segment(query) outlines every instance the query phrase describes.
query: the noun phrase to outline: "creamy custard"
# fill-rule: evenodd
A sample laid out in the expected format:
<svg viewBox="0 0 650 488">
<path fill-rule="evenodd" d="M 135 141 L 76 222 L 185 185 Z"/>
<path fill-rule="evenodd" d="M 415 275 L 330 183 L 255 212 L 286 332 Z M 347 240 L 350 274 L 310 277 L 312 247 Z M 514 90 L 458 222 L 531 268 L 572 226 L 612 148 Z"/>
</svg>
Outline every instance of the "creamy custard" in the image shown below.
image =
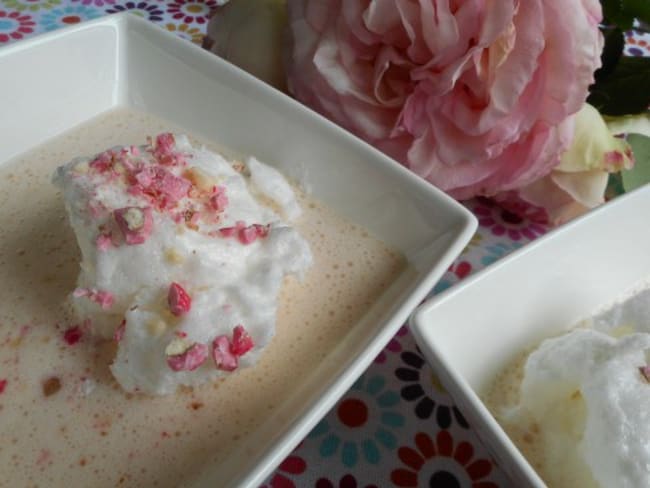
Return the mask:
<svg viewBox="0 0 650 488">
<path fill-rule="evenodd" d="M 0 458 L 0 486 L 175 486 L 210 458 L 222 459 L 261 425 L 296 388 L 296 370 L 305 377 L 320 364 L 405 267 L 404 258 L 358 226 L 299 192 L 299 203 L 304 213 L 295 225 L 309 243 L 315 260 L 303 283 L 289 277 L 282 288 L 276 335 L 256 366 L 201 388 L 186 388 L 164 398 L 123 393 L 108 371 L 115 352 L 113 342 L 94 339 L 87 331 L 78 337 L 65 332 L 78 323 L 66 307 L 66 297 L 75 286 L 80 258 L 74 236 L 67 223 L 61 195 L 49 181 L 54 168 L 74 157 L 93 154 L 115 145 L 140 143 L 146 136 L 165 131 L 184 132 L 165 121 L 132 111 L 118 110 L 103 115 L 4 165 L 0 171 L 0 285 L 4 302 L 0 313 Z"/>
</svg>

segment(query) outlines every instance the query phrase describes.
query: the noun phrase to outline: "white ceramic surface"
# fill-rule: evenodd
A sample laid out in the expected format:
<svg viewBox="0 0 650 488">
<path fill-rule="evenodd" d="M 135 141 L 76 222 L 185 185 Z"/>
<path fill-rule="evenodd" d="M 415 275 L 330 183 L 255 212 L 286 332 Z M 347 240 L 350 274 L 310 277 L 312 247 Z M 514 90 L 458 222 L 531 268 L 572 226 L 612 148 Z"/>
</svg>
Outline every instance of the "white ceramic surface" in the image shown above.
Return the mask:
<svg viewBox="0 0 650 488">
<path fill-rule="evenodd" d="M 650 187 L 644 187 L 607 204 L 577 220 L 550 233 L 439 295 L 416 310 L 411 319 L 411 328 L 420 347 L 446 387 L 501 467 L 509 473 L 515 486 L 545 486 L 480 400 L 498 373 L 527 347 L 539 343 L 542 339 L 562 332 L 578 321 L 589 316 L 650 276 L 650 227 L 647 222 L 650 209 Z"/>
<path fill-rule="evenodd" d="M 239 154 L 253 154 L 298 180 L 315 196 L 403 252 L 410 266 L 314 372 L 304 372 L 296 381 L 295 392 L 264 425 L 235 448 L 229 458 L 211 464 L 193 480 L 188 472 L 187 486 L 255 486 L 261 483 L 363 372 L 416 307 L 469 240 L 477 223 L 468 211 L 385 156 L 293 100 L 198 47 L 136 17 L 123 14 L 75 26 L 0 48 L 0 164 L 44 141 L 113 107 L 125 105 L 160 116 Z"/>
</svg>

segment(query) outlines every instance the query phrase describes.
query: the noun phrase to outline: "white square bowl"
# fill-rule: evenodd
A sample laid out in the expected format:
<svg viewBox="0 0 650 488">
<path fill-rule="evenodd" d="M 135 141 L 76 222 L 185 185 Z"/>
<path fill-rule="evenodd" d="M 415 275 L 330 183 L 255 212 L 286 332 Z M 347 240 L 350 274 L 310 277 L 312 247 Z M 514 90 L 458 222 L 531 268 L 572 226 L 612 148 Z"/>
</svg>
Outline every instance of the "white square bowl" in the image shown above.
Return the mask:
<svg viewBox="0 0 650 488">
<path fill-rule="evenodd" d="M 213 462 L 193 481 L 188 478 L 187 486 L 254 486 L 260 484 L 363 372 L 464 247 L 476 228 L 476 219 L 460 205 L 384 155 L 288 97 L 200 48 L 132 15 L 117 15 L 50 33 L 0 49 L 0 164 L 59 134 L 108 110 L 122 105 L 156 115 L 239 154 L 252 154 L 301 181 L 312 195 L 352 221 L 362 225 L 406 256 L 408 268 L 315 370 L 296 378 L 295 390 L 258 430 L 234 447 L 228 458 Z"/>
<path fill-rule="evenodd" d="M 578 321 L 591 315 L 603 306 L 613 302 L 622 294 L 650 277 L 650 227 L 647 222 L 650 209 L 650 187 L 645 187 L 608 203 L 571 223 L 553 231 L 436 297 L 416 310 L 409 322 L 416 341 L 444 384 L 500 466 L 513 480 L 513 486 L 545 487 L 544 483 L 489 412 L 481 399 L 501 371 L 528 347 L 566 330 Z"/>
</svg>

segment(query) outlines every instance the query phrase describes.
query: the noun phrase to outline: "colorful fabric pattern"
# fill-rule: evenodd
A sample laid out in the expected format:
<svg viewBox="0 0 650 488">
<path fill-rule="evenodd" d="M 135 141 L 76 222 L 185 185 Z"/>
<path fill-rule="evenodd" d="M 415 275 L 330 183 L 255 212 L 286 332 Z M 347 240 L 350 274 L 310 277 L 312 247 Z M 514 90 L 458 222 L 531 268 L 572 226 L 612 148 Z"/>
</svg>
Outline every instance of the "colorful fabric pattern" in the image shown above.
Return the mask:
<svg viewBox="0 0 650 488">
<path fill-rule="evenodd" d="M 0 0 L 0 45 L 13 41 L 27 38 L 48 31 L 106 15 L 128 11 L 160 25 L 183 38 L 200 45 L 203 39 L 211 10 L 226 0 L 176 0 L 172 1 L 154 0 L 139 1 L 123 0 Z"/>
<path fill-rule="evenodd" d="M 292 453 L 264 483 L 265 488 L 315 487 L 326 488 L 416 487 L 420 486 L 492 488 L 510 486 L 510 482 L 494 463 L 466 420 L 424 359 L 405 325 L 350 390 Z M 128 11 L 154 22 L 188 41 L 200 44 L 204 36 L 210 10 L 225 1 L 208 0 L 142 1 L 108 0 L 0 0 L 0 44 L 18 41 L 43 32 L 113 13 Z M 488 201 L 474 200 L 465 203 L 481 222 L 478 231 L 463 252 L 433 289 L 431 295 L 441 292 L 471 274 L 490 265 L 547 232 L 549 226 L 519 218 Z M 626 55 L 650 57 L 650 34 L 635 37 L 628 33 Z"/>
</svg>

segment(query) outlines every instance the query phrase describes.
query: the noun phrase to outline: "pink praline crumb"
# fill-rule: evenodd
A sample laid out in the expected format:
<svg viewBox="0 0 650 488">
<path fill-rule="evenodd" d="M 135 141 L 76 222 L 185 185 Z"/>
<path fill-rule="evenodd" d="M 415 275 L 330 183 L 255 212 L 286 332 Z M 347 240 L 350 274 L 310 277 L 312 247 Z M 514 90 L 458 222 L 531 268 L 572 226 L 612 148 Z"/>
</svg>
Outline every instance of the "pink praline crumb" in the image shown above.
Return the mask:
<svg viewBox="0 0 650 488">
<path fill-rule="evenodd" d="M 134 175 L 134 178 L 137 184 L 144 188 L 148 187 L 152 184 L 154 176 L 153 170 L 149 167 L 145 167 Z"/>
<path fill-rule="evenodd" d="M 107 309 L 111 308 L 114 302 L 114 297 L 112 293 L 105 291 L 95 289 L 85 288 L 76 288 L 73 292 L 73 297 L 78 298 L 85 297 L 101 306 L 102 309 Z"/>
<path fill-rule="evenodd" d="M 195 343 L 191 347 L 181 354 L 169 356 L 167 359 L 168 366 L 174 371 L 192 371 L 198 368 L 204 363 L 208 356 L 208 348 L 205 344 Z"/>
<path fill-rule="evenodd" d="M 240 230 L 238 234 L 238 239 L 241 243 L 246 245 L 253 243 L 257 239 L 258 235 L 256 230 L 252 227 L 247 227 Z"/>
<path fill-rule="evenodd" d="M 98 291 L 95 296 L 95 301 L 100 305 L 102 309 L 109 309 L 113 305 L 114 301 L 114 297 L 111 292 L 105 291 Z"/>
<path fill-rule="evenodd" d="M 239 230 L 238 237 L 239 241 L 243 244 L 247 245 L 252 243 L 259 238 L 265 238 L 268 234 L 268 227 L 260 224 L 254 224 Z"/>
<path fill-rule="evenodd" d="M 73 345 L 79 342 L 83 336 L 83 332 L 80 326 L 76 325 L 65 330 L 63 336 L 65 342 L 69 345 Z"/>
<path fill-rule="evenodd" d="M 235 370 L 238 366 L 238 358 L 231 350 L 231 343 L 229 338 L 225 335 L 222 335 L 215 338 L 212 343 L 212 357 L 217 369 L 230 372 Z"/>
<path fill-rule="evenodd" d="M 220 228 L 218 231 L 222 237 L 231 237 L 236 236 L 239 242 L 245 245 L 251 244 L 259 238 L 264 238 L 268 236 L 269 230 L 269 225 L 255 224 L 247 226 L 242 221 L 238 221 L 235 226 Z"/>
<path fill-rule="evenodd" d="M 169 153 L 173 151 L 175 146 L 175 139 L 172 133 L 162 133 L 156 136 L 155 145 L 156 150 L 158 150 L 163 153 Z"/>
<path fill-rule="evenodd" d="M 116 209 L 113 213 L 117 224 L 124 236 L 125 240 L 128 245 L 135 245 L 144 243 L 151 234 L 153 227 L 153 216 L 151 207 L 123 207 L 125 208 Z M 138 214 L 142 220 L 141 224 L 136 226 L 128 222 L 127 217 L 129 212 Z"/>
<path fill-rule="evenodd" d="M 105 172 L 112 168 L 114 153 L 110 150 L 98 154 L 94 160 L 89 163 L 89 167 L 101 173 Z"/>
<path fill-rule="evenodd" d="M 253 340 L 244 327 L 240 324 L 235 327 L 233 331 L 233 338 L 232 343 L 230 348 L 231 352 L 237 356 L 241 356 L 245 354 L 251 350 L 254 346 Z"/>
<path fill-rule="evenodd" d="M 152 153 L 156 159 L 160 164 L 169 166 L 176 165 L 182 165 L 186 164 L 185 158 L 183 154 L 175 150 L 175 139 L 172 133 L 162 133 L 156 136 L 155 142 Z"/>
<path fill-rule="evenodd" d="M 118 327 L 115 331 L 114 336 L 114 340 L 119 343 L 123 339 L 125 332 L 126 325 L 126 321 L 127 320 L 123 319 Z"/>
<path fill-rule="evenodd" d="M 110 233 L 108 234 L 99 234 L 96 239 L 96 246 L 99 251 L 105 251 L 109 249 L 113 244 L 111 235 Z"/>
<path fill-rule="evenodd" d="M 221 228 L 218 230 L 220 234 L 224 237 L 231 237 L 238 233 L 243 229 L 246 227 L 244 222 L 242 221 L 237 221 L 234 226 Z"/>
<path fill-rule="evenodd" d="M 263 238 L 267 237 L 270 229 L 270 225 L 253 224 L 252 226 L 255 230 L 258 236 L 258 237 Z"/>
<path fill-rule="evenodd" d="M 192 184 L 187 180 L 181 177 L 176 176 L 168 171 L 164 171 L 161 175 L 159 185 L 159 190 L 163 193 L 167 195 L 175 201 L 177 201 L 186 196 Z"/>
<path fill-rule="evenodd" d="M 213 209 L 218 212 L 224 211 L 227 206 L 229 202 L 228 198 L 225 193 L 225 188 L 218 185 L 215 189 L 215 194 L 210 197 L 210 204 Z"/>
<path fill-rule="evenodd" d="M 192 301 L 190 296 L 180 284 L 172 282 L 168 291 L 168 303 L 171 313 L 176 316 L 180 316 L 185 314 L 190 311 Z"/>
<path fill-rule="evenodd" d="M 86 297 L 90 296 L 91 290 L 87 288 L 76 288 L 72 293 L 75 298 Z"/>
<path fill-rule="evenodd" d="M 8 383 L 8 380 L 4 379 L 0 379 L 0 394 L 4 393 L 5 390 Z"/>
<path fill-rule="evenodd" d="M 224 228 L 220 228 L 218 231 L 221 236 L 226 237 L 230 237 L 234 235 L 236 231 L 236 227 L 226 227 Z"/>
</svg>

